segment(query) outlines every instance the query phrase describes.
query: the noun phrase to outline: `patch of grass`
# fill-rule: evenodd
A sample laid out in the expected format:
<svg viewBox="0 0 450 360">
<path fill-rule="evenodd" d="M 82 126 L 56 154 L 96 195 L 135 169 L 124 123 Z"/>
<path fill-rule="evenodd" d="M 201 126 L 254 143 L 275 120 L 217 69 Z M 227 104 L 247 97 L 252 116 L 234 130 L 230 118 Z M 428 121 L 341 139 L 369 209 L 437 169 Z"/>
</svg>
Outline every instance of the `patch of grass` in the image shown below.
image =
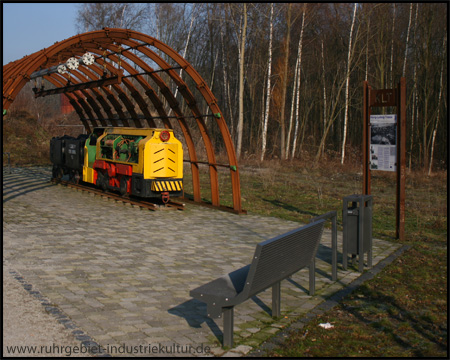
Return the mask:
<svg viewBox="0 0 450 360">
<path fill-rule="evenodd" d="M 309 356 L 332 357 L 352 356 L 391 357 L 442 357 L 447 355 L 447 178 L 445 173 L 429 178 L 414 174 L 407 175 L 406 204 L 406 243 L 412 247 L 372 280 L 366 283 L 335 308 L 316 318 L 299 332 L 293 332 L 283 345 L 267 355 L 302 357 Z M 358 169 L 334 169 L 330 164 L 314 168 L 299 164 L 265 163 L 264 166 L 240 167 L 243 207 L 251 213 L 278 217 L 305 223 L 311 218 L 332 210 L 338 210 L 338 225 L 342 231 L 342 201 L 345 196 L 361 192 L 362 182 Z M 395 200 L 396 180 L 393 174 L 377 173 L 372 179 L 372 194 L 374 198 L 373 231 L 375 237 L 395 242 Z M 318 323 L 331 322 L 335 328 L 327 330 L 320 328 Z"/>
<path fill-rule="evenodd" d="M 447 326 L 447 172 L 439 172 L 430 177 L 420 172 L 411 172 L 406 177 L 405 243 L 412 247 L 387 267 L 375 278 L 367 282 L 333 309 L 317 317 L 300 331 L 292 332 L 283 345 L 270 352 L 268 356 L 299 357 L 442 357 L 448 356 Z M 301 162 L 285 163 L 273 161 L 260 164 L 240 164 L 241 191 L 243 207 L 250 213 L 277 217 L 305 224 L 313 217 L 332 210 L 338 210 L 338 226 L 342 231 L 342 201 L 345 196 L 362 193 L 362 171 L 358 166 L 342 167 L 336 163 L 321 163 L 317 168 Z M 373 237 L 398 242 L 395 238 L 395 200 L 396 183 L 395 174 L 372 172 L 372 193 L 374 197 L 373 226 Z M 231 206 L 231 191 L 221 194 L 221 202 Z M 323 329 L 317 324 L 329 322 L 335 326 L 331 329 Z M 205 171 L 201 176 L 205 184 L 209 179 Z M 229 185 L 221 181 L 220 189 Z M 189 187 L 187 179 L 185 187 Z"/>
</svg>

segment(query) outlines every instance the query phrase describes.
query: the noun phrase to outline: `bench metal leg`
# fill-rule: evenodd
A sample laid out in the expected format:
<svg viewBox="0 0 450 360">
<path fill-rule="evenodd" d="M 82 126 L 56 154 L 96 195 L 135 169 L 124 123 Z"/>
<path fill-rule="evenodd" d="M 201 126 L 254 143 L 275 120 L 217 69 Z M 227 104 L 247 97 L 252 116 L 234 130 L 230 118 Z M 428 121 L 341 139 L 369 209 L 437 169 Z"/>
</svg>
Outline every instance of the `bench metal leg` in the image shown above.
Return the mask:
<svg viewBox="0 0 450 360">
<path fill-rule="evenodd" d="M 337 281 L 337 230 L 336 217 L 335 215 L 332 219 L 332 279 L 333 281 Z"/>
<path fill-rule="evenodd" d="M 272 286 L 272 317 L 277 317 L 281 316 L 281 282 L 278 282 Z"/>
<path fill-rule="evenodd" d="M 309 269 L 309 295 L 313 296 L 315 292 L 315 258 L 312 259 Z"/>
<path fill-rule="evenodd" d="M 232 348 L 233 346 L 233 341 L 234 319 L 234 307 L 225 307 L 227 308 L 223 308 L 223 346 L 226 347 Z"/>
<path fill-rule="evenodd" d="M 342 263 L 344 271 L 345 270 L 347 270 L 348 264 L 348 252 L 347 247 L 348 243 L 347 224 L 348 220 L 347 218 L 348 212 L 346 208 L 347 204 L 344 199 L 343 219 L 343 258 Z"/>
</svg>

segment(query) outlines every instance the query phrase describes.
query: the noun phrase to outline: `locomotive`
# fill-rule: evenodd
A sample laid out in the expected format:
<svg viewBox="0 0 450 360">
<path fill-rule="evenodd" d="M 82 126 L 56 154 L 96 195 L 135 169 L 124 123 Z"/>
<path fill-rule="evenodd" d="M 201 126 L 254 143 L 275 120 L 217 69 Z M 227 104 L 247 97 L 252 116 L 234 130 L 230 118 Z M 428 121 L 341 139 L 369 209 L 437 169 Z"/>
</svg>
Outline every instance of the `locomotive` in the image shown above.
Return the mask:
<svg viewBox="0 0 450 360">
<path fill-rule="evenodd" d="M 183 151 L 181 142 L 175 137 L 172 129 L 145 128 L 108 127 L 95 128 L 90 135 L 81 135 L 76 138 L 68 136 L 55 137 L 50 140 L 50 159 L 53 165 L 52 174 L 53 179 L 59 179 L 68 174 L 70 180 L 77 183 L 81 181 L 87 183 L 91 183 L 104 190 L 113 190 L 118 191 L 124 196 L 132 195 L 144 198 L 161 198 L 164 203 L 168 203 L 170 196 L 183 196 Z"/>
</svg>

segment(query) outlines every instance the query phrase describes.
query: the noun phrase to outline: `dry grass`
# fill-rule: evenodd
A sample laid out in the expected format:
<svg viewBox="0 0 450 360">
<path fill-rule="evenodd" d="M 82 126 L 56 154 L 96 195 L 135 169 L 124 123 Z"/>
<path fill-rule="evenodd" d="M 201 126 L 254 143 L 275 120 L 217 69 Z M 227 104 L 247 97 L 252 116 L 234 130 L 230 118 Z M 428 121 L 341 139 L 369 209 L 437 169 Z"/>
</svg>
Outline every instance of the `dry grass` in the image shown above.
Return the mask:
<svg viewBox="0 0 450 360">
<path fill-rule="evenodd" d="M 22 111 L 12 116 L 8 116 L 3 122 L 3 152 L 10 152 L 11 162 L 12 165 L 42 165 L 50 163 L 49 156 L 49 146 L 51 135 L 38 123 L 36 119 L 26 112 Z M 6 165 L 6 156 L 3 156 L 3 164 Z"/>
<path fill-rule="evenodd" d="M 440 170 L 429 176 L 423 171 L 408 172 L 406 179 L 406 238 L 404 242 L 412 247 L 374 279 L 343 300 L 340 305 L 315 319 L 300 332 L 293 332 L 285 343 L 268 355 L 275 356 L 315 356 L 348 357 L 352 356 L 429 357 L 444 357 L 448 355 L 447 331 L 447 284 L 448 276 L 447 253 L 447 231 L 448 217 L 447 194 L 447 170 Z M 241 189 L 243 208 L 254 213 L 307 223 L 310 218 L 332 210 L 338 210 L 338 226 L 341 226 L 342 201 L 345 196 L 362 192 L 362 167 L 359 152 L 353 151 L 343 167 L 335 154 L 329 153 L 319 162 L 313 162 L 314 156 L 304 151 L 300 160 L 290 161 L 269 160 L 261 163 L 252 156 L 240 162 Z M 13 165 L 34 164 L 49 164 L 49 141 L 52 135 L 27 113 L 19 113 L 3 122 L 3 151 L 10 152 Z M 373 171 L 372 176 L 372 194 L 374 198 L 373 229 L 375 237 L 395 241 L 395 195 L 396 181 L 395 174 Z M 219 168 L 219 173 L 221 204 L 232 206 L 229 170 Z M 210 200 L 208 166 L 203 166 L 201 172 L 202 198 Z M 192 183 L 189 166 L 185 166 L 185 191 L 192 194 Z M 329 321 L 336 326 L 331 330 L 321 329 L 317 324 Z"/>
<path fill-rule="evenodd" d="M 273 356 L 304 357 L 308 356 L 323 357 L 443 357 L 447 356 L 447 271 L 447 171 L 437 171 L 431 176 L 419 171 L 408 172 L 406 179 L 406 204 L 405 241 L 411 248 L 374 278 L 342 301 L 340 305 L 315 319 L 299 332 L 293 332 L 285 343 L 268 355 Z M 241 187 L 243 207 L 251 213 L 273 216 L 305 223 L 312 217 L 333 210 L 338 210 L 338 226 L 342 230 L 341 213 L 343 197 L 362 191 L 362 167 L 355 161 L 341 166 L 338 160 L 324 160 L 314 165 L 306 155 L 302 159 L 294 162 L 266 161 L 261 163 L 251 159 L 240 162 Z M 374 198 L 373 228 L 375 237 L 395 242 L 395 201 L 396 178 L 394 173 L 374 172 L 372 174 L 372 194 Z M 221 193 L 221 201 L 231 205 L 231 193 Z M 335 327 L 329 330 L 322 329 L 317 324 L 331 322 Z M 207 170 L 201 174 L 207 187 Z M 189 174 L 186 174 L 186 190 L 189 186 Z M 219 179 L 225 178 L 221 172 Z"/>
</svg>

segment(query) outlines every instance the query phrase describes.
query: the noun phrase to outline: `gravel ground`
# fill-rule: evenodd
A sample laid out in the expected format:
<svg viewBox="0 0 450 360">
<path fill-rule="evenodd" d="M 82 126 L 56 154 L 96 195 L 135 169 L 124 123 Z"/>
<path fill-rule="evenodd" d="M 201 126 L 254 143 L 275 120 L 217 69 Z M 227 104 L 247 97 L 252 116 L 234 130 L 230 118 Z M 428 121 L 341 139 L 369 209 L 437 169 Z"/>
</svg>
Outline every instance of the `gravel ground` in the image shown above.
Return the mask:
<svg viewBox="0 0 450 360">
<path fill-rule="evenodd" d="M 80 342 L 75 339 L 70 330 L 66 328 L 58 322 L 56 318 L 45 311 L 45 308 L 38 299 L 32 296 L 14 276 L 10 271 L 14 271 L 4 260 L 3 267 L 3 357 L 33 357 L 90 356 L 87 354 L 80 354 Z M 22 353 L 19 353 L 19 347 L 22 347 Z M 15 349 L 15 353 L 11 352 Z"/>
</svg>

